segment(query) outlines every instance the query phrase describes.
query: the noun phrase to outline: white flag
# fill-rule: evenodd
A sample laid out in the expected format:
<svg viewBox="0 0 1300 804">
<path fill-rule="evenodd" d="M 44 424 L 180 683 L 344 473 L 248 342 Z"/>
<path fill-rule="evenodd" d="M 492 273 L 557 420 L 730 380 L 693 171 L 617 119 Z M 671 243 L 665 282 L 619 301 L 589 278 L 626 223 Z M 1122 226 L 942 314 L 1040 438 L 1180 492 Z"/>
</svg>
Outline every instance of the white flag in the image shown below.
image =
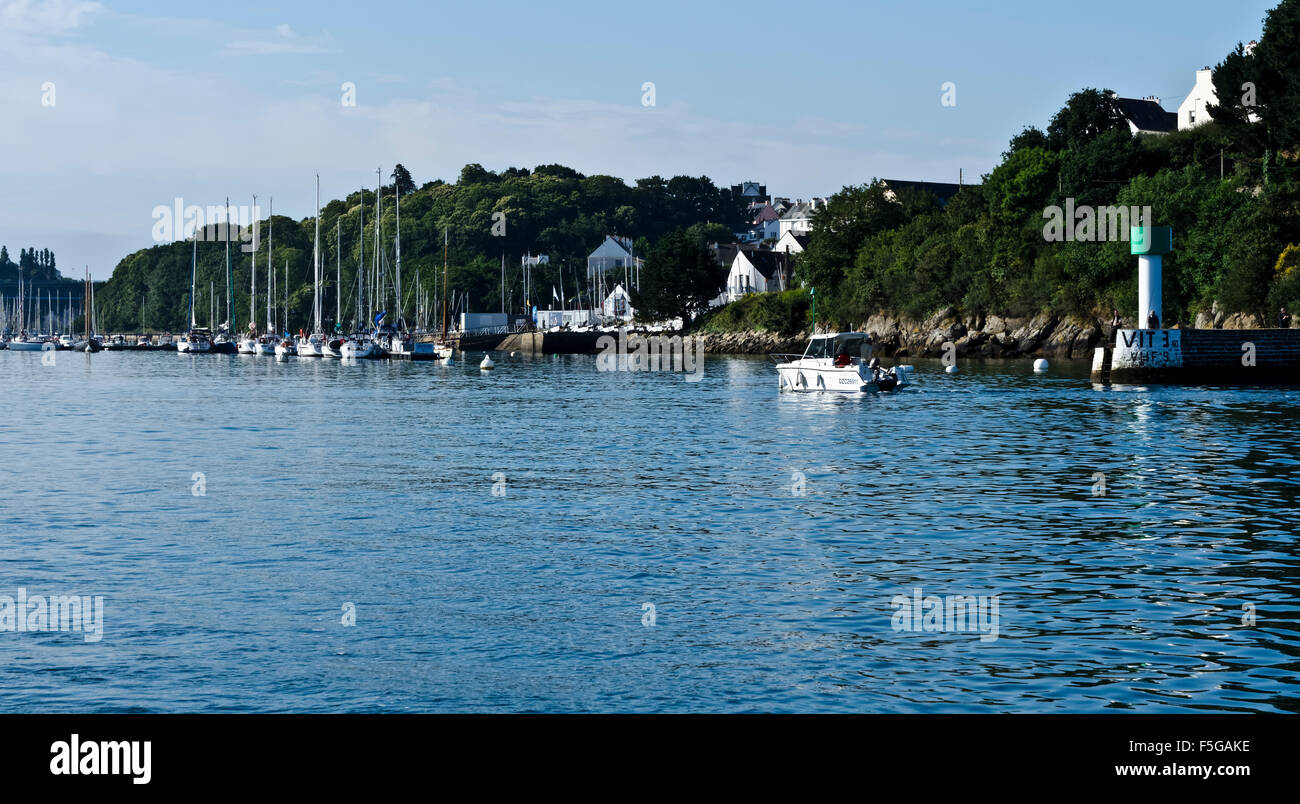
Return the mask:
<svg viewBox="0 0 1300 804">
<path fill-rule="evenodd" d="M 556 291 L 555 286 L 553 286 L 553 298 L 557 300 L 559 299 L 558 293 Z"/>
</svg>

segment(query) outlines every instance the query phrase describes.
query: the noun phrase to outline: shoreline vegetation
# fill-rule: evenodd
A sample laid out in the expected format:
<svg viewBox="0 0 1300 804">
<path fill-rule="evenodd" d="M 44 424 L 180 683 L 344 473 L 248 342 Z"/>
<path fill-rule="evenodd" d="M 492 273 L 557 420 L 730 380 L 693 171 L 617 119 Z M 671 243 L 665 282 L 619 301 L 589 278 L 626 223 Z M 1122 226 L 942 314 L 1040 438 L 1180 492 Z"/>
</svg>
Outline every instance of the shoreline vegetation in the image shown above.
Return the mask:
<svg viewBox="0 0 1300 804">
<path fill-rule="evenodd" d="M 875 330 L 880 348 L 920 355 L 934 353 L 936 340 L 954 342 L 959 354 L 999 356 L 1038 354 L 1078 357 L 1098 343 L 1117 309 L 1126 328 L 1137 325 L 1136 261 L 1113 224 L 1100 239 L 1096 223 L 1062 219 L 1061 210 L 1149 209 L 1155 225 L 1173 227 L 1174 251 L 1163 262 L 1163 320 L 1169 326 L 1274 326 L 1281 308 L 1300 308 L 1300 0 L 1283 0 L 1265 16 L 1258 45 L 1237 45 L 1215 68 L 1212 79 L 1219 101 L 1202 124 L 1162 134 L 1134 134 L 1114 92 L 1089 87 L 1071 95 L 1043 130 L 1030 126 L 1012 137 L 1000 163 L 977 184 L 964 185 L 945 202 L 911 187 L 892 190 L 879 181 L 845 187 L 816 207 L 807 248 L 795 258 L 789 291 L 753 294 L 717 309 L 710 308 L 729 272 L 712 254 L 753 222 L 745 197 L 702 176 L 648 177 L 632 183 L 555 164 L 493 172 L 473 163 L 453 183 L 435 180 L 418 187 L 405 168 L 396 166 L 384 191 L 382 244 L 392 265 L 396 193 L 401 195 L 404 311 L 437 296 L 445 230 L 450 242 L 449 283 L 461 311 L 593 306 L 586 255 L 610 233 L 625 236 L 644 265 L 630 300 L 640 322 L 682 319 L 716 351 L 753 352 L 788 346 L 812 328 L 810 289 L 815 288 L 818 328 Z M 99 328 L 108 332 L 181 330 L 187 323 L 190 245 L 177 240 L 127 255 L 96 294 Z M 355 314 L 357 275 L 372 261 L 374 188 L 329 201 L 320 211 L 322 230 L 342 229 L 340 255 L 331 237 L 323 246 L 322 265 L 342 265 L 339 288 L 332 270 L 324 276 L 325 311 L 332 312 L 340 291 L 345 320 Z M 280 321 L 287 296 L 290 332 L 307 322 L 312 302 L 312 217 L 298 221 L 277 214 L 274 220 L 274 265 Z M 225 309 L 225 261 L 214 224 L 208 220 L 198 256 L 197 310 Z M 250 254 L 239 251 L 235 258 L 232 307 L 247 324 Z M 550 262 L 530 268 L 533 298 L 523 299 L 521 256 L 547 254 Z M 263 287 L 266 253 L 258 254 L 259 288 Z"/>
</svg>

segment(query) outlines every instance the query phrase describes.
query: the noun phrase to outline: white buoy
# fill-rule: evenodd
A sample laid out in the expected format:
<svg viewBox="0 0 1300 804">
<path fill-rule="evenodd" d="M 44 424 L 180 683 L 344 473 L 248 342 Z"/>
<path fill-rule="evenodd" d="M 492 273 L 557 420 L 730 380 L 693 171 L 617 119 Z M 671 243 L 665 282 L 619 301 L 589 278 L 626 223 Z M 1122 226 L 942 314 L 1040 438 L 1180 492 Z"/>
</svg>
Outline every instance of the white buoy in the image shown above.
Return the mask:
<svg viewBox="0 0 1300 804">
<path fill-rule="evenodd" d="M 1042 373 L 1048 371 L 1049 365 L 1048 360 L 1041 358 L 1034 360 L 1033 369 L 1034 373 Z"/>
<path fill-rule="evenodd" d="M 493 369 L 495 365 L 490 356 L 485 354 L 483 359 L 480 364 L 480 370 L 489 370 Z"/>
<path fill-rule="evenodd" d="M 950 365 L 945 368 L 946 373 L 953 374 L 958 373 L 958 367 L 955 365 Z"/>
<path fill-rule="evenodd" d="M 519 352 L 515 351 L 511 351 L 509 356 L 513 358 L 515 358 L 519 356 Z"/>
</svg>

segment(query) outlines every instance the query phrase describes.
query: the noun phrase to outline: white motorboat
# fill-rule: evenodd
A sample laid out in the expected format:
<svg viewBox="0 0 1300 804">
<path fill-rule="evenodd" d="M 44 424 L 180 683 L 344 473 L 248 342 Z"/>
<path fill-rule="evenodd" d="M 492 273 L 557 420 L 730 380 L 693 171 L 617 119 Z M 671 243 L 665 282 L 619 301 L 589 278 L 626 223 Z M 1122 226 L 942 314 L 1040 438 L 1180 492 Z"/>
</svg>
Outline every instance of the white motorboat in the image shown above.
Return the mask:
<svg viewBox="0 0 1300 804">
<path fill-rule="evenodd" d="M 69 334 L 63 334 L 57 338 L 57 345 L 59 349 L 65 349 L 63 350 L 71 349 L 76 343 L 75 339 Z"/>
<path fill-rule="evenodd" d="M 258 354 L 258 340 L 250 335 L 239 340 L 237 347 L 237 354 L 254 355 Z"/>
<path fill-rule="evenodd" d="M 780 389 L 800 392 L 811 391 L 824 391 L 857 393 L 871 391 L 888 391 L 911 383 L 913 366 L 901 366 L 885 369 L 872 354 L 871 339 L 869 333 L 848 332 L 818 334 L 813 336 L 803 354 L 770 354 L 776 364 Z"/>
</svg>

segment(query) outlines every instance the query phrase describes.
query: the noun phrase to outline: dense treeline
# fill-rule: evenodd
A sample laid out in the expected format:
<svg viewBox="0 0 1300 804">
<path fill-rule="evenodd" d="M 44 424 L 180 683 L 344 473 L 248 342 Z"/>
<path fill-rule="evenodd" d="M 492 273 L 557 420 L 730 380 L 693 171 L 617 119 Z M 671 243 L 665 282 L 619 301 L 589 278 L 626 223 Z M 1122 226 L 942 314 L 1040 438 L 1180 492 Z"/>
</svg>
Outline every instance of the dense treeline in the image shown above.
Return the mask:
<svg viewBox="0 0 1300 804">
<path fill-rule="evenodd" d="M 891 201 L 878 183 L 845 188 L 815 213 L 813 237 L 796 270 L 797 279 L 817 290 L 819 318 L 850 326 L 881 310 L 921 317 L 951 304 L 966 314 L 1024 315 L 1048 309 L 1064 314 L 1105 315 L 1114 306 L 1130 317 L 1136 310 L 1136 267 L 1127 242 L 1048 242 L 1044 210 L 1073 198 L 1075 206 L 1131 205 L 1151 207 L 1155 224 L 1173 226 L 1175 253 L 1165 259 L 1163 284 L 1165 321 L 1187 323 L 1217 302 L 1225 311 L 1257 314 L 1266 322 L 1279 305 L 1300 306 L 1300 174 L 1300 0 L 1285 0 L 1265 17 L 1262 37 L 1251 54 L 1240 45 L 1218 65 L 1213 76 L 1219 105 L 1211 109 L 1212 123 L 1164 135 L 1133 136 L 1109 91 L 1089 89 L 1073 94 L 1044 131 L 1031 127 L 1013 137 L 1001 163 L 979 185 L 963 189 L 941 209 L 935 200 L 911 195 Z"/>
<path fill-rule="evenodd" d="M 500 310 L 501 260 L 506 258 L 506 309 L 522 310 L 520 257 L 527 253 L 549 255 L 550 263 L 532 268 L 535 305 L 551 302 L 551 285 L 559 287 L 562 271 L 567 298 L 576 298 L 575 278 L 585 282 L 586 256 L 612 232 L 634 239 L 643 254 L 669 230 L 713 221 L 723 233 L 744 222 L 745 202 L 704 177 L 644 178 L 630 186 L 620 179 L 604 175 L 586 176 L 561 164 L 509 169 L 497 174 L 474 163 L 465 167 L 454 184 L 434 180 L 418 188 L 402 166 L 394 170 L 393 183 L 383 189 L 382 241 L 391 284 L 396 224 L 395 190 L 401 189 L 401 243 L 404 305 L 408 318 L 413 314 L 416 277 L 430 300 L 443 266 L 443 231 L 449 235 L 449 284 L 453 293 L 468 294 L 472 311 Z M 124 258 L 96 299 L 104 331 L 182 329 L 187 323 L 191 243 L 182 241 L 141 250 Z M 336 258 L 341 257 L 343 318 L 349 326 L 354 318 L 363 213 L 366 271 L 374 256 L 375 190 L 363 190 L 324 204 L 320 214 L 327 326 L 332 325 L 335 307 Z M 273 260 L 282 307 L 287 264 L 291 331 L 311 324 L 314 217 L 298 221 L 278 215 L 274 216 Z M 219 300 L 217 322 L 225 321 L 225 248 L 216 227 L 208 227 L 198 245 L 197 293 L 200 324 L 207 324 L 211 286 Z M 241 330 L 248 322 L 251 256 L 233 244 L 235 322 Z M 268 220 L 261 221 L 262 246 L 257 257 L 257 324 L 264 323 Z M 336 247 L 336 221 L 341 230 L 341 254 Z"/>
<path fill-rule="evenodd" d="M 0 282 L 14 282 L 19 278 L 20 272 L 24 281 L 33 281 L 44 284 L 60 281 L 61 277 L 57 269 L 55 255 L 50 249 L 20 248 L 19 260 L 15 263 L 10 256 L 7 246 L 0 245 Z"/>
</svg>

